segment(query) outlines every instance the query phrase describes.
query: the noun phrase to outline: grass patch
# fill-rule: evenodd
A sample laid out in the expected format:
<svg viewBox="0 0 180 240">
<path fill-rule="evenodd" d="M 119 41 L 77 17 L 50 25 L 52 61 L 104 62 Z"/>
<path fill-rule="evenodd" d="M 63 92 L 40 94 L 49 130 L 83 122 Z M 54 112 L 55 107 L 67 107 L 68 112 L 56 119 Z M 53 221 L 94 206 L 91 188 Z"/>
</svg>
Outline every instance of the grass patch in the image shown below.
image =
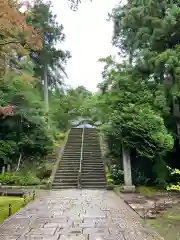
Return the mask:
<svg viewBox="0 0 180 240">
<path fill-rule="evenodd" d="M 171 240 L 180 239 L 180 203 L 178 204 L 167 210 L 168 211 L 164 213 L 159 216 L 156 217 L 158 218 L 151 220 L 146 220 L 148 225 L 149 225 L 166 240 Z"/>
<path fill-rule="evenodd" d="M 137 186 L 136 188 L 136 192 L 146 197 L 150 197 L 154 196 L 159 189 L 155 188 L 156 187 L 142 186 Z"/>
<path fill-rule="evenodd" d="M 11 214 L 12 214 L 18 211 L 23 207 L 25 206 L 25 204 L 29 201 L 27 198 L 25 203 L 24 198 L 16 197 L 12 197 L 0 196 L 0 222 L 4 221 L 9 215 L 9 205 L 10 203 L 12 207 L 11 210 Z"/>
</svg>

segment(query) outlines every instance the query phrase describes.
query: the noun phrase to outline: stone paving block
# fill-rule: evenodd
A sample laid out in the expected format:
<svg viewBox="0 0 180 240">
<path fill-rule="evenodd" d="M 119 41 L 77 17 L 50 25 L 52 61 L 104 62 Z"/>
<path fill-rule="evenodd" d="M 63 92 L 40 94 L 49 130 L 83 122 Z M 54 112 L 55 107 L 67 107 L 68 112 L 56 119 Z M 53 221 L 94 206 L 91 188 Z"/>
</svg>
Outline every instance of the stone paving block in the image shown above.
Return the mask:
<svg viewBox="0 0 180 240">
<path fill-rule="evenodd" d="M 40 235 L 27 235 L 23 237 L 19 240 L 59 240 L 59 236 L 54 236 L 48 235 L 44 236 Z"/>
<path fill-rule="evenodd" d="M 60 235 L 60 236 L 59 240 L 88 240 L 88 236 L 82 235 L 83 234 L 79 235 Z"/>
<path fill-rule="evenodd" d="M 95 222 L 86 222 L 82 223 L 78 223 L 80 224 L 78 226 L 81 228 L 95 228 L 96 225 Z"/>
<path fill-rule="evenodd" d="M 66 223 L 67 222 L 69 218 L 67 217 L 54 217 L 46 219 L 48 220 L 48 222 L 64 223 Z"/>
<path fill-rule="evenodd" d="M 47 223 L 42 227 L 45 228 L 56 228 L 56 229 L 61 227 L 61 223 Z"/>
<path fill-rule="evenodd" d="M 21 236 L 16 236 L 4 235 L 0 235 L 0 240 L 16 240 Z"/>
<path fill-rule="evenodd" d="M 36 235 L 48 235 L 53 236 L 55 234 L 56 230 L 56 228 L 40 228 L 36 229 L 31 229 L 29 233 L 29 234 Z"/>
<path fill-rule="evenodd" d="M 114 239 L 119 240 L 124 240 L 124 237 L 122 235 L 120 236 L 115 237 L 114 235 L 104 236 L 93 234 L 91 235 L 89 235 L 88 240 L 116 240 Z"/>
<path fill-rule="evenodd" d="M 80 228 L 62 228 L 64 229 L 59 229 L 58 232 L 62 235 L 78 235 L 82 234 L 82 229 Z"/>
<path fill-rule="evenodd" d="M 104 236 L 108 236 L 109 234 L 109 232 L 107 228 L 103 229 L 97 228 L 84 228 L 83 230 L 83 234 L 90 234 L 88 235 L 92 234 L 96 234 L 99 235 L 97 234 Z"/>
<path fill-rule="evenodd" d="M 19 234 L 16 228 L 12 229 L 14 228 L 11 229 L 10 225 L 9 228 L 0 228 L 0 234 L 3 235 L 7 235 L 16 236 L 21 234 L 20 232 Z"/>
</svg>

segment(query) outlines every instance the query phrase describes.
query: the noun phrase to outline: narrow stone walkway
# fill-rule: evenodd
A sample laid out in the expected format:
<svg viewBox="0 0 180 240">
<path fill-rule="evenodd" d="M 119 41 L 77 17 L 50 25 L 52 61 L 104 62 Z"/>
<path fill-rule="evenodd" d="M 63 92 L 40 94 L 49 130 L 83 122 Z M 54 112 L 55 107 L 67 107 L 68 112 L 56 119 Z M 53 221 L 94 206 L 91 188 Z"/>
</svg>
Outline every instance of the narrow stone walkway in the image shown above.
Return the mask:
<svg viewBox="0 0 180 240">
<path fill-rule="evenodd" d="M 62 190 L 60 191 L 50 191 L 48 195 L 40 199 L 38 199 L 28 205 L 19 212 L 8 219 L 4 223 L 0 225 L 0 240 L 69 240 L 138 240 L 150 240 L 154 239 L 151 234 L 151 233 L 141 226 L 136 215 L 128 207 L 121 199 L 112 192 L 103 190 Z"/>
</svg>

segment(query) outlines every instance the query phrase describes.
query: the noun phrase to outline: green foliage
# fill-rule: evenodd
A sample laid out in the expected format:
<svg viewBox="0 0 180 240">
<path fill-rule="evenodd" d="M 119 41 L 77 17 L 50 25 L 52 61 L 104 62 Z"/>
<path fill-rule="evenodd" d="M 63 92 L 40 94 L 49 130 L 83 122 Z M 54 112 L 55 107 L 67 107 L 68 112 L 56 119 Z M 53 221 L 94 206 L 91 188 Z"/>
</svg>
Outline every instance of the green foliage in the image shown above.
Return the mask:
<svg viewBox="0 0 180 240">
<path fill-rule="evenodd" d="M 0 158 L 1 160 L 0 165 L 7 162 L 12 163 L 17 163 L 20 153 L 22 154 L 24 159 L 30 156 L 32 157 L 42 156 L 40 157 L 46 156 L 48 152 L 52 150 L 53 144 L 53 138 L 51 132 L 47 128 L 46 121 L 44 113 L 43 104 L 38 91 L 35 87 L 35 83 L 31 74 L 32 69 L 29 71 L 22 69 L 22 71 L 11 70 L 0 82 L 1 101 L 0 105 L 6 105 L 10 102 L 14 107 L 14 115 L 10 117 L 0 117 L 0 139 L 1 143 L 0 148 Z M 29 67 L 29 63 L 28 61 L 23 64 Z"/>
<path fill-rule="evenodd" d="M 25 175 L 21 175 L 20 173 L 10 173 L 0 174 L 0 183 L 4 185 L 15 185 L 26 186 L 31 185 L 29 186 L 34 185 L 39 185 L 41 183 L 40 179 L 36 177 L 36 176 L 31 173 L 33 172 L 29 172 Z"/>
<path fill-rule="evenodd" d="M 36 175 L 40 180 L 47 179 L 51 176 L 51 172 L 52 172 L 54 166 L 51 164 L 44 164 L 40 165 L 37 169 L 37 171 Z"/>
<path fill-rule="evenodd" d="M 154 195 L 155 195 L 156 191 L 157 190 L 151 187 L 140 186 L 136 188 L 136 192 L 137 192 L 144 196 L 151 197 Z"/>
<path fill-rule="evenodd" d="M 108 136 L 112 136 L 118 145 L 122 145 L 131 149 L 135 149 L 138 156 L 142 156 L 148 159 L 154 159 L 160 155 L 165 155 L 167 151 L 171 150 L 173 146 L 173 138 L 168 132 L 165 126 L 164 121 L 160 114 L 162 112 L 166 113 L 166 106 L 164 106 L 165 100 L 165 93 L 158 87 L 152 91 L 143 81 L 141 82 L 138 77 L 133 73 L 133 69 L 125 65 L 119 65 L 109 59 L 105 59 L 107 65 L 105 66 L 104 75 L 105 80 L 100 86 L 104 92 L 101 97 L 99 108 L 102 108 L 102 115 L 100 116 L 105 122 L 101 128 Z"/>
<path fill-rule="evenodd" d="M 114 186 L 115 185 L 118 185 L 123 184 L 124 178 L 124 174 L 120 165 L 113 165 L 112 164 L 111 169 L 110 175 L 113 181 Z"/>
<path fill-rule="evenodd" d="M 168 191 L 180 191 L 180 183 L 179 181 L 176 185 L 172 184 L 169 186 L 167 188 Z M 180 170 L 178 169 L 173 170 L 175 171 L 171 171 L 171 175 L 180 175 Z"/>
</svg>

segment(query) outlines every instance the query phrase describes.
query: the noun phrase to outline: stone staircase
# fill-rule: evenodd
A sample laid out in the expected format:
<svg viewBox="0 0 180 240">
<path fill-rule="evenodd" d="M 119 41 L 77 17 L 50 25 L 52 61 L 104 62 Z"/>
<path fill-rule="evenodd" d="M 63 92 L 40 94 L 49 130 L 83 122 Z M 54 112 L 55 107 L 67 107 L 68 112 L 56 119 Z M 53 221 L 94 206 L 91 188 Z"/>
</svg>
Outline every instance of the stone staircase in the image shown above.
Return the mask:
<svg viewBox="0 0 180 240">
<path fill-rule="evenodd" d="M 98 137 L 98 130 L 91 128 L 84 128 L 84 136 L 83 153 L 81 182 L 82 188 L 106 188 L 106 180 L 104 166 L 101 155 L 100 145 Z M 81 149 L 82 140 L 82 136 L 83 128 L 72 128 L 69 134 L 68 138 L 62 158 L 58 169 L 56 173 L 54 181 L 52 187 L 53 189 L 76 188 L 78 187 L 78 173 L 80 165 Z"/>
<path fill-rule="evenodd" d="M 98 131 L 94 128 L 85 128 L 84 131 L 84 138 L 83 151 L 82 172 L 82 188 L 106 188 L 106 181 L 104 165 L 101 154 L 100 145 L 98 134 Z"/>
<path fill-rule="evenodd" d="M 81 150 L 82 137 L 82 133 L 83 129 L 77 128 L 72 128 L 69 134 L 68 138 L 60 164 L 55 176 L 52 187 L 54 189 L 74 188 L 78 187 L 77 186 L 78 173 L 80 160 Z"/>
</svg>

